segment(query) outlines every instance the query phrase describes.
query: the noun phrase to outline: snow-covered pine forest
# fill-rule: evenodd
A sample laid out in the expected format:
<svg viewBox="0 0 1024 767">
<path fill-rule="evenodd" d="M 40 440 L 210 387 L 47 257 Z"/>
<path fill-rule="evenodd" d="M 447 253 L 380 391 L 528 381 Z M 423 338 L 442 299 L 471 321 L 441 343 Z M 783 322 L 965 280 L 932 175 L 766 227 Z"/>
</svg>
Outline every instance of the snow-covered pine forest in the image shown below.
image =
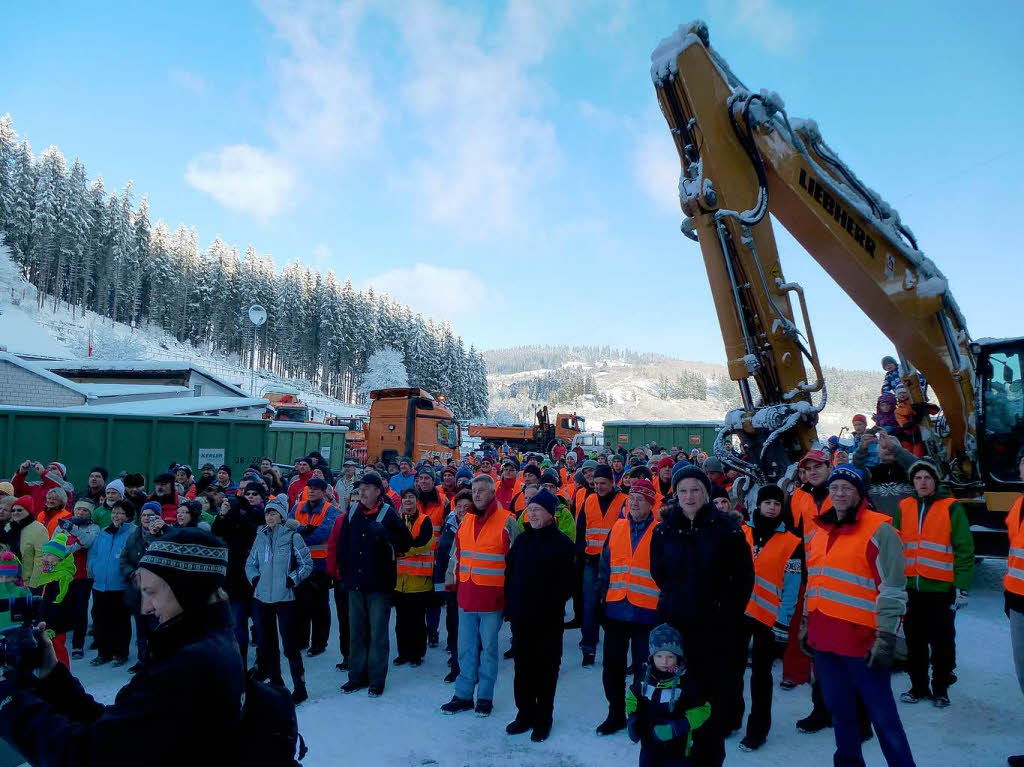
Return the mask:
<svg viewBox="0 0 1024 767">
<path fill-rule="evenodd" d="M 53 145 L 35 157 L 27 139 L 19 138 L 9 115 L 0 117 L 0 233 L 27 279 L 36 286 L 41 307 L 48 302 L 91 311 L 127 325 L 154 324 L 195 347 L 238 356 L 245 365 L 252 364 L 252 327 L 247 318 L 248 306 L 258 302 L 268 309 L 269 319 L 259 332 L 256 367 L 312 382 L 325 393 L 352 404 L 359 399 L 368 360 L 376 350 L 390 346 L 401 352 L 410 384 L 443 395 L 461 417 L 480 417 L 488 407 L 486 373 L 483 357 L 471 346 L 468 351 L 448 323 L 437 324 L 384 294 L 356 290 L 348 279 L 340 283 L 333 271 L 313 271 L 295 258 L 279 271 L 271 257 L 249 244 L 244 253 L 217 237 L 204 251 L 195 228 L 180 224 L 173 232 L 162 219 L 151 225 L 148 203 L 144 194 L 136 207 L 132 182 L 123 189 L 107 192 L 100 174 L 90 183 L 85 165 L 77 157 L 69 168 L 62 152 Z"/>
</svg>

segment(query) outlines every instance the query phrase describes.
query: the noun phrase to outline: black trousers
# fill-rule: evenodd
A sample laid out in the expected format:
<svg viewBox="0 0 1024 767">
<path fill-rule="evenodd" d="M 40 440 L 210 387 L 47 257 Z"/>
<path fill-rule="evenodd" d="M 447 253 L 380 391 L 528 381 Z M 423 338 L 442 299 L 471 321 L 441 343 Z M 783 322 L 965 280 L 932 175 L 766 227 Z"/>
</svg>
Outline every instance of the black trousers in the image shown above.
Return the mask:
<svg viewBox="0 0 1024 767">
<path fill-rule="evenodd" d="M 255 603 L 258 614 L 259 640 L 260 652 L 257 660 L 261 672 L 266 675 L 271 684 L 283 687 L 278 636 L 279 632 L 284 654 L 288 660 L 293 686 L 304 684 L 304 669 L 300 649 L 295 636 L 295 617 L 296 607 L 294 602 L 263 603 L 257 600 Z"/>
<path fill-rule="evenodd" d="M 604 640 L 602 681 L 610 713 L 625 716 L 625 676 L 627 672 L 627 657 L 631 652 L 631 660 L 628 667 L 635 681 L 650 654 L 648 642 L 651 625 L 619 621 L 607 618 L 604 622 L 605 635 Z"/>
<path fill-rule="evenodd" d="M 928 669 L 930 661 L 932 672 L 931 692 L 936 695 L 947 694 L 949 680 L 955 664 L 955 631 L 954 622 L 955 612 L 952 608 L 954 597 L 953 591 L 942 593 L 924 592 L 908 589 L 908 606 L 904 621 L 904 627 L 908 653 L 907 668 L 913 689 L 922 691 L 929 689 Z"/>
<path fill-rule="evenodd" d="M 563 618 L 559 615 L 547 627 L 520 623 L 512 625 L 512 645 L 514 652 L 514 697 L 517 708 L 517 718 L 535 725 L 550 725 L 553 717 L 553 705 L 562 653 Z"/>
<path fill-rule="evenodd" d="M 76 579 L 71 582 L 67 599 L 71 601 L 72 625 L 73 634 L 72 643 L 72 650 L 83 650 L 88 627 L 89 615 L 89 601 L 92 591 L 93 579 Z"/>
<path fill-rule="evenodd" d="M 747 652 L 752 640 L 753 646 L 751 655 L 750 682 L 751 710 L 747 720 L 746 735 L 757 738 L 766 738 L 770 730 L 773 680 L 772 668 L 781 648 L 775 639 L 771 628 L 747 615 L 741 628 L 740 641 L 742 656 L 739 668 L 739 682 L 732 724 L 742 723 L 745 706 L 743 695 L 743 684 Z"/>
<path fill-rule="evenodd" d="M 330 577 L 323 571 L 314 569 L 310 577 L 294 588 L 296 599 L 295 605 L 296 639 L 299 648 L 325 648 L 329 639 L 331 621 L 329 602 L 329 592 L 332 586 Z"/>
<path fill-rule="evenodd" d="M 342 657 L 347 659 L 350 652 L 349 602 L 348 599 L 348 592 L 344 587 L 340 579 L 334 588 L 334 600 L 339 629 L 339 648 Z"/>
<path fill-rule="evenodd" d="M 458 637 L 459 615 L 456 593 L 445 591 L 443 597 L 445 608 L 446 638 L 446 649 L 449 653 L 456 668 L 458 665 Z"/>
<path fill-rule="evenodd" d="M 111 658 L 128 657 L 132 633 L 132 609 L 125 604 L 125 591 L 94 591 L 93 595 L 95 614 L 94 632 L 99 656 Z"/>
<path fill-rule="evenodd" d="M 422 660 L 427 651 L 427 632 L 425 622 L 425 613 L 428 602 L 433 596 L 433 592 L 405 593 L 394 591 L 392 598 L 395 614 L 395 631 L 398 656 L 410 661 Z"/>
</svg>

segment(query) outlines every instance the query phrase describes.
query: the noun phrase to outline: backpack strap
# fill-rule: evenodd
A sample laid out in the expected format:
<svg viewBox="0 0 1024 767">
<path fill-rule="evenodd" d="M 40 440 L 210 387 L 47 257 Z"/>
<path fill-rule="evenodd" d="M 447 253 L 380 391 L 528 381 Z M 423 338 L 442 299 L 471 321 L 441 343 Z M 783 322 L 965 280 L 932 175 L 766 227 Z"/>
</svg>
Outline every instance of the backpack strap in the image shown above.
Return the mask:
<svg viewBox="0 0 1024 767">
<path fill-rule="evenodd" d="M 376 523 L 381 523 L 385 517 L 387 513 L 391 508 L 390 504 L 384 503 L 381 509 L 376 518 Z"/>
</svg>

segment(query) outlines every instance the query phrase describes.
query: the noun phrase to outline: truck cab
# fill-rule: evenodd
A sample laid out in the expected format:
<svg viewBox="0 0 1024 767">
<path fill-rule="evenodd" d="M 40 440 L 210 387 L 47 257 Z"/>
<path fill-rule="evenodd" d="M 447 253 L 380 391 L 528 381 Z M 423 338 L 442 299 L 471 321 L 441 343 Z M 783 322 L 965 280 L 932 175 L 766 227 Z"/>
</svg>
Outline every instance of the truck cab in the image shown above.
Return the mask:
<svg viewBox="0 0 1024 767">
<path fill-rule="evenodd" d="M 424 390 L 414 387 L 376 390 L 370 392 L 371 401 L 369 427 L 366 433 L 367 461 L 387 460 L 404 456 L 416 461 L 423 457 L 435 457 L 458 460 L 461 434 L 459 425 L 450 409 Z"/>
</svg>

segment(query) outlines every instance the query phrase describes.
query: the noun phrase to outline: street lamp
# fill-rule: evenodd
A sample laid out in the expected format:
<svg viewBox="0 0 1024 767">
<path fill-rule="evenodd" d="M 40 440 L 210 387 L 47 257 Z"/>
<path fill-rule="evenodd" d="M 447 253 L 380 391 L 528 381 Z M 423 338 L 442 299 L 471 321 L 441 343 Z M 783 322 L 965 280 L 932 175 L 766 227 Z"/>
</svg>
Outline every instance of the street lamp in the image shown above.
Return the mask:
<svg viewBox="0 0 1024 767">
<path fill-rule="evenodd" d="M 248 314 L 250 320 L 254 326 L 254 334 L 252 354 L 251 389 L 251 396 L 255 397 L 255 378 L 256 346 L 259 327 L 263 325 L 266 321 L 268 316 L 266 309 L 262 306 L 258 304 L 254 304 L 249 307 Z"/>
</svg>

